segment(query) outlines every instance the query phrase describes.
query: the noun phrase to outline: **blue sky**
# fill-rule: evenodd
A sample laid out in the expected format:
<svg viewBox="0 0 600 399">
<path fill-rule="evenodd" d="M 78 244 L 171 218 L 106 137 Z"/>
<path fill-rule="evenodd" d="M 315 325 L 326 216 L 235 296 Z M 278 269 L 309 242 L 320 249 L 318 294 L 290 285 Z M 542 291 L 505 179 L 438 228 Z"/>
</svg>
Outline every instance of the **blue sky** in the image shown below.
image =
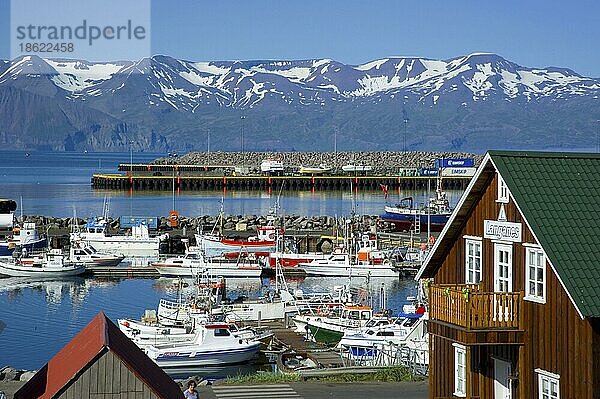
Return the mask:
<svg viewBox="0 0 600 399">
<path fill-rule="evenodd" d="M 600 2 L 588 1 L 474 1 L 456 0 L 448 1 L 340 0 L 336 1 L 318 0 L 287 1 L 281 0 L 211 0 L 152 0 L 152 52 L 193 60 L 330 58 L 346 63 L 356 64 L 391 55 L 415 55 L 438 59 L 444 59 L 479 51 L 494 52 L 522 65 L 534 67 L 557 66 L 570 68 L 584 75 L 600 77 L 600 54 L 598 42 L 600 35 Z M 9 36 L 7 10 L 9 0 L 0 0 L 0 38 Z M 0 57 L 9 58 L 7 39 L 0 42 Z"/>
</svg>

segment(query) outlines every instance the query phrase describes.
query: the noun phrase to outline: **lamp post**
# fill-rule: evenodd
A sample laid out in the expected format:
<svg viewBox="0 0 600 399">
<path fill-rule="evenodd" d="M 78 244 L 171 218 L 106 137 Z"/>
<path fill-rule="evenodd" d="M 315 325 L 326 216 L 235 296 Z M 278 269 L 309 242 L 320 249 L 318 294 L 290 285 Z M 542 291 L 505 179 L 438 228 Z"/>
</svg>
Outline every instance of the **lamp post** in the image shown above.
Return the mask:
<svg viewBox="0 0 600 399">
<path fill-rule="evenodd" d="M 404 99 L 402 111 L 403 118 L 404 132 L 403 147 L 403 151 L 406 152 L 407 148 L 407 125 L 409 121 L 408 116 L 406 109 L 406 101 L 408 97 L 404 95 Z"/>
<path fill-rule="evenodd" d="M 242 166 L 244 165 L 245 161 L 244 142 L 244 121 L 246 118 L 243 114 L 240 118 L 241 122 L 240 129 L 240 142 L 242 157 Z"/>
<path fill-rule="evenodd" d="M 210 154 L 210 131 L 211 130 L 207 129 L 207 153 Z"/>
</svg>

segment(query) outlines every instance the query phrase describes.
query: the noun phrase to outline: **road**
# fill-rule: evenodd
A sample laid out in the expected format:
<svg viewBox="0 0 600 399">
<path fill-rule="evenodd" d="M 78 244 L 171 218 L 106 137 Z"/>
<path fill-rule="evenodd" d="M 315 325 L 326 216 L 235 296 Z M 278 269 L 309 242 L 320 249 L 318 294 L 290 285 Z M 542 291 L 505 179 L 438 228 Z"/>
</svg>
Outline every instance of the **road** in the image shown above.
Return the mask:
<svg viewBox="0 0 600 399">
<path fill-rule="evenodd" d="M 200 387 L 200 397 L 204 399 L 275 399 L 279 398 L 300 399 L 304 398 L 317 399 L 355 399 L 374 398 L 381 399 L 385 398 L 396 399 L 426 399 L 428 395 L 427 381 L 421 382 L 393 383 L 334 383 L 312 382 L 300 382 L 285 384 L 255 385 L 221 385 Z"/>
</svg>

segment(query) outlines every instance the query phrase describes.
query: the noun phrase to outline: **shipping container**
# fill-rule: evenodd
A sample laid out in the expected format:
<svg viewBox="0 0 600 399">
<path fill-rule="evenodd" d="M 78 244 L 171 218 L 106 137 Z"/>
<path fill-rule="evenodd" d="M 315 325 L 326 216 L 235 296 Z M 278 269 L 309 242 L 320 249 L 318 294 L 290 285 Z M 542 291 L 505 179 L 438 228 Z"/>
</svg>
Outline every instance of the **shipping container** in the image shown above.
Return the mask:
<svg viewBox="0 0 600 399">
<path fill-rule="evenodd" d="M 459 167 L 475 167 L 475 162 L 473 158 L 442 158 L 436 160 L 436 168 Z"/>
<path fill-rule="evenodd" d="M 158 217 L 150 217 L 128 216 L 121 216 L 119 221 L 121 229 L 129 229 L 139 224 L 146 224 L 149 230 L 157 230 L 158 226 Z"/>
</svg>

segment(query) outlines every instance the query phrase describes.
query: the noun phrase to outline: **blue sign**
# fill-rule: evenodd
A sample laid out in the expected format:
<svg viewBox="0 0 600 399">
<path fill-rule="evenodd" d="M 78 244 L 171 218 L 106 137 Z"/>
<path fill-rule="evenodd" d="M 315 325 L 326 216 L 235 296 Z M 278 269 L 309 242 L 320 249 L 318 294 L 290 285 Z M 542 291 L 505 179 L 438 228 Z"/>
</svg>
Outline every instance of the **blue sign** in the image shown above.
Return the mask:
<svg viewBox="0 0 600 399">
<path fill-rule="evenodd" d="M 457 167 L 474 167 L 475 163 L 473 158 L 459 158 L 455 159 L 451 158 L 436 159 L 436 168 Z"/>
</svg>

